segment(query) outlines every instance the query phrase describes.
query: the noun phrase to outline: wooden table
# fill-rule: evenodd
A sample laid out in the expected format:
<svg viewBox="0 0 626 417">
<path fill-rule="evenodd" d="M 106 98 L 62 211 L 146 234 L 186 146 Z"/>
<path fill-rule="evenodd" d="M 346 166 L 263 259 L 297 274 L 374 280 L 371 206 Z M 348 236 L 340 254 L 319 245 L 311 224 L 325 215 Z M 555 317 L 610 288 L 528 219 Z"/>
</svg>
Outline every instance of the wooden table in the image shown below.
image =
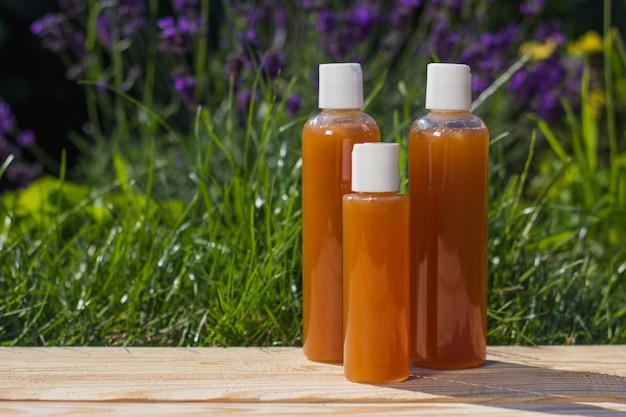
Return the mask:
<svg viewBox="0 0 626 417">
<path fill-rule="evenodd" d="M 405 382 L 385 385 L 356 384 L 345 380 L 341 366 L 307 361 L 299 348 L 100 348 L 96 347 L 36 348 L 0 348 L 0 415 L 110 415 L 121 416 L 148 415 L 291 415 L 413 415 L 422 412 L 438 415 L 583 415 L 626 415 L 626 346 L 572 346 L 568 347 L 489 347 L 488 362 L 480 368 L 460 371 L 443 371 L 412 368 L 410 379 Z"/>
</svg>

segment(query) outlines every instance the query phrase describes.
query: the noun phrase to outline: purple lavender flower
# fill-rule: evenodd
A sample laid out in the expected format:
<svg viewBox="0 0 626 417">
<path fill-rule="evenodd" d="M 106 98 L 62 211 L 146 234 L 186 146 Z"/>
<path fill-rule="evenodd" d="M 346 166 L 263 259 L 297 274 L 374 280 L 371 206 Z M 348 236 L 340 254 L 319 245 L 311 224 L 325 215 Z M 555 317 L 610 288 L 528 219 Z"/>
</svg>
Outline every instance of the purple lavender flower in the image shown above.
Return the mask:
<svg viewBox="0 0 626 417">
<path fill-rule="evenodd" d="M 359 42 L 363 41 L 369 35 L 372 28 L 380 19 L 379 13 L 375 10 L 374 5 L 365 2 L 364 4 L 358 5 L 347 13 L 346 18 L 346 23 L 349 27 L 348 31 L 354 41 Z"/>
<path fill-rule="evenodd" d="M 145 0 L 117 0 L 117 13 L 121 27 L 120 29 L 122 38 L 130 38 L 140 29 L 144 22 L 144 16 L 146 9 Z"/>
<path fill-rule="evenodd" d="M 7 133 L 11 132 L 15 126 L 15 118 L 12 112 L 9 104 L 5 102 L 1 97 L 0 99 L 0 136 Z"/>
<path fill-rule="evenodd" d="M 560 21 L 551 20 L 547 22 L 542 22 L 539 27 L 535 36 L 537 40 L 544 42 L 550 39 L 554 42 L 559 46 L 566 44 L 566 38 L 563 32 L 562 25 Z"/>
<path fill-rule="evenodd" d="M 421 0 L 396 0 L 391 12 L 390 19 L 392 24 L 392 28 L 396 29 L 400 29 L 404 27 L 408 23 L 413 10 L 421 5 Z"/>
<path fill-rule="evenodd" d="M 16 139 L 16 142 L 19 147 L 23 148 L 27 148 L 33 146 L 36 142 L 36 137 L 34 133 L 30 130 L 25 130 L 19 134 Z"/>
<path fill-rule="evenodd" d="M 327 39 L 326 43 L 326 47 L 327 53 L 333 60 L 338 61 L 347 59 L 350 52 L 354 49 L 355 45 L 352 40 L 347 38 L 343 38 L 342 34 L 338 33 L 334 33 Z"/>
<path fill-rule="evenodd" d="M 261 65 L 261 70 L 267 77 L 272 78 L 276 78 L 280 72 L 284 69 L 286 62 L 286 55 L 281 52 L 269 52 L 262 58 Z"/>
<path fill-rule="evenodd" d="M 472 91 L 477 92 L 481 92 L 488 88 L 491 83 L 491 81 L 480 74 L 473 74 L 472 77 Z"/>
<path fill-rule="evenodd" d="M 96 20 L 96 29 L 98 36 L 103 43 L 110 46 L 113 41 L 113 28 L 111 23 L 111 19 L 105 14 L 100 14 Z"/>
<path fill-rule="evenodd" d="M 512 78 L 508 88 L 520 106 L 528 105 L 532 111 L 549 122 L 555 121 L 563 116 L 564 110 L 560 102 L 560 97 L 568 98 L 574 107 L 578 107 L 580 76 L 576 66 L 568 71 L 563 62 L 561 57 L 558 53 L 541 62 L 533 63 L 517 72 Z"/>
<path fill-rule="evenodd" d="M 448 8 L 456 12 L 460 11 L 463 7 L 465 3 L 465 0 L 431 0 L 429 3 L 436 8 Z"/>
<path fill-rule="evenodd" d="M 176 91 L 180 97 L 183 103 L 188 109 L 192 110 L 195 106 L 195 93 L 196 81 L 195 77 L 187 75 L 179 75 L 174 78 L 174 87 Z"/>
<path fill-rule="evenodd" d="M 58 13 L 56 14 L 47 14 L 41 18 L 32 23 L 30 28 L 32 33 L 36 35 L 42 39 L 42 45 L 47 49 L 57 54 L 68 52 L 72 54 L 74 59 L 80 60 L 84 54 L 84 35 L 73 28 L 63 14 Z"/>
<path fill-rule="evenodd" d="M 244 49 L 252 57 L 250 58 L 255 58 L 257 50 L 261 47 L 262 44 L 259 36 L 257 31 L 253 28 L 248 28 L 240 35 L 240 40 Z"/>
<path fill-rule="evenodd" d="M 42 169 L 41 164 L 32 164 L 22 159 L 22 151 L 20 147 L 24 147 L 33 146 L 35 138 L 33 132 L 26 130 L 19 134 L 16 141 L 19 147 L 5 138 L 6 134 L 14 134 L 17 128 L 15 118 L 9 105 L 0 97 L 0 165 L 4 163 L 9 157 L 13 158 L 0 180 L 0 189 L 5 188 L 9 188 L 24 187 L 33 180 L 41 173 Z"/>
<path fill-rule="evenodd" d="M 287 27 L 288 21 L 288 14 L 286 10 L 281 8 L 279 8 L 275 11 L 274 16 L 274 20 L 275 24 L 278 29 L 283 29 Z"/>
<path fill-rule="evenodd" d="M 467 63 L 473 68 L 472 86 L 474 93 L 480 93 L 490 85 L 510 64 L 510 60 L 514 58 L 510 52 L 516 50 L 515 46 L 516 36 L 518 29 L 517 25 L 512 23 L 502 30 L 495 32 L 488 32 L 481 34 L 478 40 L 471 40 L 472 33 L 468 33 L 464 38 L 469 40 L 468 45 L 465 46 L 460 56 L 460 61 Z"/>
<path fill-rule="evenodd" d="M 191 47 L 191 36 L 196 26 L 189 24 L 189 22 L 186 18 L 179 17 L 178 20 L 171 16 L 158 20 L 157 25 L 160 30 L 159 39 L 159 49 L 170 56 L 181 57 L 190 51 Z"/>
<path fill-rule="evenodd" d="M 317 66 L 314 71 L 313 71 L 310 79 L 311 85 L 315 87 L 315 88 L 319 88 L 319 69 Z"/>
<path fill-rule="evenodd" d="M 314 0 L 302 0 L 301 4 L 304 10 L 310 10 L 316 8 L 316 1 Z"/>
<path fill-rule="evenodd" d="M 184 16 L 180 16 L 177 20 L 180 31 L 192 35 L 200 32 L 202 28 L 202 20 L 198 18 L 191 18 Z"/>
<path fill-rule="evenodd" d="M 101 79 L 97 81 L 95 85 L 96 90 L 100 92 L 103 92 L 107 90 L 108 83 L 106 79 Z"/>
<path fill-rule="evenodd" d="M 315 28 L 318 33 L 325 34 L 330 34 L 335 31 L 337 24 L 337 17 L 333 12 L 326 10 L 319 12 L 318 16 L 317 23 Z"/>
<path fill-rule="evenodd" d="M 379 24 L 386 21 L 389 17 L 382 10 L 381 6 L 376 2 L 346 2 L 347 10 L 343 11 L 334 11 L 327 8 L 321 8 L 318 13 L 315 29 L 321 36 L 320 43 L 323 47 L 327 56 L 334 60 L 356 60 L 354 53 L 356 48 L 365 41 L 372 38 L 372 34 L 380 29 Z"/>
<path fill-rule="evenodd" d="M 556 121 L 564 116 L 564 110 L 559 99 L 564 98 L 575 108 L 579 106 L 580 92 L 581 63 L 571 64 L 563 58 L 562 53 L 565 43 L 565 37 L 561 29 L 560 22 L 543 22 L 537 30 L 536 38 L 542 42 L 550 41 L 556 44 L 556 48 L 548 58 L 537 62 L 531 62 L 514 74 L 508 86 L 509 90 L 515 98 L 517 105 L 521 107 L 527 107 L 541 117 L 550 122 Z"/>
<path fill-rule="evenodd" d="M 564 112 L 559 100 L 554 92 L 550 90 L 545 90 L 538 93 L 531 104 L 533 111 L 546 120 L 552 122 L 557 120 L 563 116 Z"/>
<path fill-rule="evenodd" d="M 130 39 L 140 30 L 144 23 L 146 9 L 145 0 L 111 0 L 98 17 L 97 22 L 97 29 L 100 37 L 106 45 L 110 46 L 114 35 L 113 30 L 120 31 L 115 33 L 119 40 Z"/>
<path fill-rule="evenodd" d="M 30 28 L 32 33 L 37 36 L 42 40 L 42 45 L 47 49 L 58 55 L 68 56 L 74 62 L 68 65 L 66 73 L 66 77 L 72 81 L 81 77 L 83 73 L 83 65 L 82 61 L 84 54 L 84 35 L 73 28 L 65 15 L 59 13 L 57 14 L 48 14 L 32 23 Z"/>
<path fill-rule="evenodd" d="M 295 93 L 291 93 L 287 100 L 285 104 L 285 108 L 286 112 L 292 115 L 294 115 L 298 113 L 303 103 L 303 99 L 297 94 Z"/>
<path fill-rule="evenodd" d="M 235 84 L 239 84 L 242 77 L 242 73 L 244 69 L 248 64 L 246 56 L 242 54 L 228 54 L 227 60 L 225 69 L 228 76 Z"/>
<path fill-rule="evenodd" d="M 422 47 L 426 56 L 437 56 L 440 60 L 450 62 L 454 61 L 454 57 L 458 48 L 458 41 L 460 37 L 458 33 L 451 29 L 449 19 L 437 17 L 433 19 L 430 32 L 430 36 Z"/>
<path fill-rule="evenodd" d="M 372 27 L 376 20 L 376 15 L 372 8 L 369 4 L 363 4 L 358 6 L 349 12 L 347 16 L 347 23 L 355 25 L 361 29 L 366 30 Z"/>
<path fill-rule="evenodd" d="M 527 15 L 532 15 L 530 16 L 538 15 L 542 10 L 545 4 L 545 0 L 524 0 L 520 5 L 519 9 L 522 14 Z"/>
<path fill-rule="evenodd" d="M 175 12 L 180 15 L 195 14 L 197 13 L 199 6 L 199 0 L 173 0 L 172 4 Z"/>
<path fill-rule="evenodd" d="M 262 4 L 260 7 L 256 7 L 250 10 L 245 13 L 248 27 L 255 27 L 266 24 L 272 20 L 272 9 L 269 7 L 264 7 Z"/>
<path fill-rule="evenodd" d="M 70 18 L 74 18 L 78 17 L 84 13 L 85 9 L 85 5 L 77 0 L 58 0 L 59 7 L 64 13 L 64 14 Z"/>
</svg>

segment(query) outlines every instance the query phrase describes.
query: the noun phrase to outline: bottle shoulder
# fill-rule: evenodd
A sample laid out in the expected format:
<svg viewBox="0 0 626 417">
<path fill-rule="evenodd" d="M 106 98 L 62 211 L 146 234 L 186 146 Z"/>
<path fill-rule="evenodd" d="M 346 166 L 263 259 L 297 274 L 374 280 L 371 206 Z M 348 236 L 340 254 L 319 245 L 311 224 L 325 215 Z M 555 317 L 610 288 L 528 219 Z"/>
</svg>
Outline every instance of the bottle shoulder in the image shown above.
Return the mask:
<svg viewBox="0 0 626 417">
<path fill-rule="evenodd" d="M 456 128 L 469 129 L 486 129 L 485 123 L 477 116 L 468 112 L 444 111 L 434 112 L 436 111 L 432 111 L 427 114 L 417 119 L 413 124 L 411 130 L 434 129 L 441 128 L 452 129 Z"/>
<path fill-rule="evenodd" d="M 313 128 L 318 127 L 335 126 L 364 125 L 379 128 L 373 117 L 359 110 L 333 110 L 331 111 L 323 111 L 310 117 L 307 121 L 305 125 Z"/>
</svg>

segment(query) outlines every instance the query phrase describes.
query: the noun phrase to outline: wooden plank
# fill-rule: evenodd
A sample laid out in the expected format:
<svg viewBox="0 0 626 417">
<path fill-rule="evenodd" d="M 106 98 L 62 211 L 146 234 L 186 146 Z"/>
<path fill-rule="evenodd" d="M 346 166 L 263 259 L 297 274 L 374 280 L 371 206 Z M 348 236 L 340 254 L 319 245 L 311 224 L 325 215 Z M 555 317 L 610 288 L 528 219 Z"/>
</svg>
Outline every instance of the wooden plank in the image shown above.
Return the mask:
<svg viewBox="0 0 626 417">
<path fill-rule="evenodd" d="M 561 415 L 600 416 L 613 416 L 626 414 L 626 404 L 606 402 L 602 403 L 548 403 L 496 404 L 487 405 L 462 403 L 397 403 L 393 404 L 369 403 L 365 404 L 347 403 L 210 403 L 194 402 L 190 403 L 100 402 L 0 402 L 0 415 L 66 417 L 70 415 L 144 417 L 175 416 L 184 417 L 217 415 L 270 416 L 322 415 L 329 416 L 360 416 L 383 415 L 392 417 L 401 416 L 414 416 L 419 413 L 436 416 L 530 416 L 535 417 Z"/>
<path fill-rule="evenodd" d="M 495 412 L 513 415 L 517 412 L 549 413 L 556 409 L 566 409 L 589 415 L 626 411 L 626 346 L 571 346 L 567 347 L 489 347 L 488 362 L 481 368 L 456 371 L 441 371 L 412 367 L 410 380 L 401 383 L 384 385 L 355 384 L 344 379 L 342 366 L 311 362 L 304 357 L 300 348 L 111 348 L 86 347 L 74 348 L 0 348 L 0 414 L 16 415 L 31 410 L 46 410 L 45 415 L 66 414 L 71 410 L 86 410 L 97 415 L 120 414 L 128 415 L 170 413 L 191 415 L 217 411 L 264 415 L 324 413 L 336 414 L 392 412 L 396 415 L 410 414 L 417 407 L 443 414 L 476 413 L 491 415 Z"/>
</svg>

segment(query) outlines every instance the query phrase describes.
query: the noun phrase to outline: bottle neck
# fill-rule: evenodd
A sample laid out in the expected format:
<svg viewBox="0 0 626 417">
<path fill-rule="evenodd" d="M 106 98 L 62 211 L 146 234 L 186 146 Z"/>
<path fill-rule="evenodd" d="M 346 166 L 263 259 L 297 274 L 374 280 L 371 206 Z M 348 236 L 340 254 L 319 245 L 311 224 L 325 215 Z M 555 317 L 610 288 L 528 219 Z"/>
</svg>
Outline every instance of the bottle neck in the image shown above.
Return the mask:
<svg viewBox="0 0 626 417">
<path fill-rule="evenodd" d="M 358 108 L 354 109 L 333 109 L 323 108 L 322 107 L 321 112 L 327 114 L 360 114 L 362 110 Z"/>
<path fill-rule="evenodd" d="M 373 192 L 369 191 L 354 191 L 352 192 L 356 194 L 360 197 L 368 197 L 372 198 L 385 197 L 394 196 L 398 195 L 398 191 Z"/>
</svg>

